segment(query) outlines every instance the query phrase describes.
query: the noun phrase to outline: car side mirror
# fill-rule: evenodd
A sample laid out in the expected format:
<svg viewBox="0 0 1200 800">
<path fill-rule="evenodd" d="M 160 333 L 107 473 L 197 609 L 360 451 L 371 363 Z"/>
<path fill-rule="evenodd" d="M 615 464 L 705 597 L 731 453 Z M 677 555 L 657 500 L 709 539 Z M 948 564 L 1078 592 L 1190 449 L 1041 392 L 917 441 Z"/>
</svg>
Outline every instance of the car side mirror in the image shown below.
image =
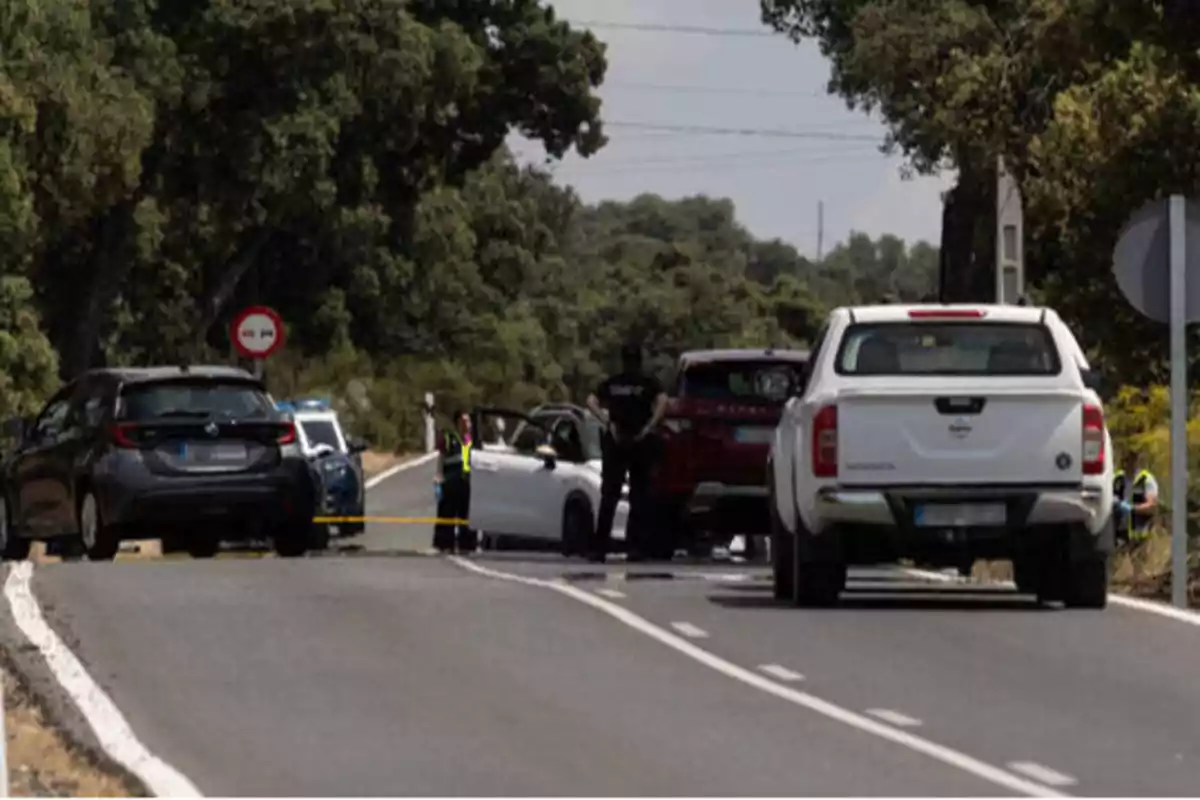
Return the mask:
<svg viewBox="0 0 1200 800">
<path fill-rule="evenodd" d="M 347 442 L 348 450 L 351 455 L 357 455 L 366 452 L 369 448 L 368 444 L 364 441 L 359 439 L 352 439 Z"/>
<path fill-rule="evenodd" d="M 556 468 L 558 457 L 557 451 L 551 446 L 547 444 L 543 444 L 536 448 L 536 455 L 542 459 L 546 469 L 552 470 Z"/>
</svg>

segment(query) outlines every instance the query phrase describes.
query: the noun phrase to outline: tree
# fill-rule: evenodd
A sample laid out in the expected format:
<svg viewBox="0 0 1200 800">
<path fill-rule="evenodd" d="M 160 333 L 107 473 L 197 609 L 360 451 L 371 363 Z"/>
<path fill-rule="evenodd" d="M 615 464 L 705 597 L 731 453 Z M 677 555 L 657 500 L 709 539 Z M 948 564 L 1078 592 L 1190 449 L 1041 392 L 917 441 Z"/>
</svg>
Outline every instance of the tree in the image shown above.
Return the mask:
<svg viewBox="0 0 1200 800">
<path fill-rule="evenodd" d="M 37 135 L 23 138 L 30 170 L 64 181 L 37 204 L 47 232 L 35 259 L 47 265 L 36 276 L 67 375 L 96 360 L 96 345 L 104 341 L 113 359 L 127 353 L 199 355 L 207 346 L 221 347 L 231 306 L 284 284 L 312 310 L 328 302 L 317 289 L 338 289 L 349 306 L 374 303 L 377 289 L 403 296 L 411 283 L 416 220 L 424 195 L 461 182 L 492 155 L 513 128 L 542 140 L 553 157 L 573 148 L 587 156 L 605 143 L 593 90 L 605 75 L 604 47 L 589 33 L 575 31 L 536 2 L 461 3 L 384 0 L 195 3 L 105 0 L 81 16 L 67 0 L 48 0 L 62 15 L 63 79 L 32 82 L 58 91 L 38 107 Z M 32 15 L 14 18 L 13 30 L 35 43 L 45 35 Z M 77 153 L 103 156 L 59 169 L 63 156 Z M 21 74 L 42 66 L 35 57 Z M 91 137 L 79 147 L 69 137 Z M 131 277 L 156 273 L 150 282 Z M 95 124 L 70 126 L 75 118 Z"/>
</svg>

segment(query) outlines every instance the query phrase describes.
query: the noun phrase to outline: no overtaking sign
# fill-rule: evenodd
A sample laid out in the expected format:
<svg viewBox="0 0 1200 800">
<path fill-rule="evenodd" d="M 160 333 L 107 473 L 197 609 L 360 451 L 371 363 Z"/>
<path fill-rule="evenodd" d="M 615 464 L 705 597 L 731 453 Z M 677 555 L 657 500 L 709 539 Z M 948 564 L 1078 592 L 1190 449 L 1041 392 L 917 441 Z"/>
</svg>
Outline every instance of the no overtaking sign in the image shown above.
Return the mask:
<svg viewBox="0 0 1200 800">
<path fill-rule="evenodd" d="M 282 319 L 273 309 L 263 306 L 256 306 L 242 310 L 233 321 L 231 328 L 231 336 L 234 346 L 243 358 L 264 360 L 277 351 L 284 343 L 285 335 Z"/>
</svg>

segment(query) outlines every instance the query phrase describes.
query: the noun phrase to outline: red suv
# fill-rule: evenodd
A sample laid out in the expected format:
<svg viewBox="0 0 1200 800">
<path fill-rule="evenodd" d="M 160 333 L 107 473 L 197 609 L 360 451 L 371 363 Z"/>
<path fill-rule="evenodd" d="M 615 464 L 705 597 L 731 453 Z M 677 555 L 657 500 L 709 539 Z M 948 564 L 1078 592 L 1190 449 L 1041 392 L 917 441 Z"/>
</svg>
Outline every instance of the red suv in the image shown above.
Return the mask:
<svg viewBox="0 0 1200 800">
<path fill-rule="evenodd" d="M 655 496 L 673 528 L 675 544 L 688 547 L 694 554 L 709 553 L 714 546 L 726 546 L 735 535 L 766 535 L 769 531 L 765 474 L 769 445 L 786 401 L 803 389 L 808 351 L 763 349 L 689 351 L 680 357 L 677 377 L 665 422 L 664 453 L 655 477 Z"/>
</svg>

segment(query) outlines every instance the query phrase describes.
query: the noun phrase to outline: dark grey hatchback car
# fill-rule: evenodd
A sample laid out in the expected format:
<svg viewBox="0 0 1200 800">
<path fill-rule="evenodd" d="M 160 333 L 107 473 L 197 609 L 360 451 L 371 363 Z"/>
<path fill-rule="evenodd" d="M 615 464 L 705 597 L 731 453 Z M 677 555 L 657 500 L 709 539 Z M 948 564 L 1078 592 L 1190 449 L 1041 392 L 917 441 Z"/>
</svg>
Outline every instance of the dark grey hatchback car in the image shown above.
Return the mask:
<svg viewBox="0 0 1200 800">
<path fill-rule="evenodd" d="M 197 557 L 212 557 L 223 541 L 270 539 L 280 556 L 297 556 L 320 546 L 320 527 L 312 523 L 318 495 L 316 480 L 300 450 L 291 417 L 275 408 L 262 383 L 245 370 L 216 366 L 92 370 L 61 389 L 35 418 L 9 421 L 6 432 L 19 444 L 5 458 L 0 476 L 0 546 L 6 559 L 25 558 L 33 540 L 58 541 L 96 561 L 114 559 L 122 540 L 162 538 Z"/>
</svg>

